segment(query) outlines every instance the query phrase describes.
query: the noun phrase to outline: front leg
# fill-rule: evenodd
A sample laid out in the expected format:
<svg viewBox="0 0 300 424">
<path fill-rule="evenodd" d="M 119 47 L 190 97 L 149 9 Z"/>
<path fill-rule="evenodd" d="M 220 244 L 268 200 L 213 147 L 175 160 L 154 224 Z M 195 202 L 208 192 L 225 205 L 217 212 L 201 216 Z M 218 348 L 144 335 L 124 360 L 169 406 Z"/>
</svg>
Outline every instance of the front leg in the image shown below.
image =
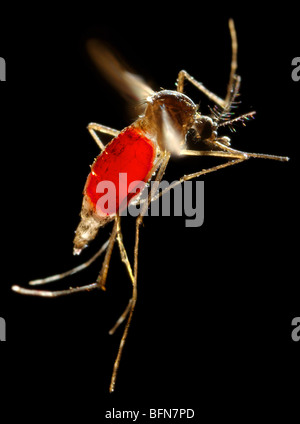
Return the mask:
<svg viewBox="0 0 300 424">
<path fill-rule="evenodd" d="M 229 19 L 229 27 L 231 38 L 232 51 L 231 68 L 229 80 L 226 97 L 224 100 L 210 91 L 201 83 L 197 81 L 190 75 L 184 70 L 180 71 L 178 75 L 177 84 L 177 91 L 183 93 L 184 87 L 184 80 L 186 79 L 202 92 L 212 101 L 225 110 L 229 111 L 236 95 L 237 95 L 240 82 L 240 77 L 236 75 L 237 65 L 237 54 L 238 46 L 236 33 L 233 19 Z"/>
<path fill-rule="evenodd" d="M 189 74 L 184 70 L 181 70 L 178 75 L 177 82 L 177 91 L 181 93 L 183 93 L 184 89 L 184 82 L 186 78 L 190 83 L 191 83 L 198 89 L 203 93 L 212 101 L 222 108 L 224 108 L 226 104 L 225 101 L 215 94 L 213 93 L 209 90 L 200 82 L 196 80 Z"/>
</svg>

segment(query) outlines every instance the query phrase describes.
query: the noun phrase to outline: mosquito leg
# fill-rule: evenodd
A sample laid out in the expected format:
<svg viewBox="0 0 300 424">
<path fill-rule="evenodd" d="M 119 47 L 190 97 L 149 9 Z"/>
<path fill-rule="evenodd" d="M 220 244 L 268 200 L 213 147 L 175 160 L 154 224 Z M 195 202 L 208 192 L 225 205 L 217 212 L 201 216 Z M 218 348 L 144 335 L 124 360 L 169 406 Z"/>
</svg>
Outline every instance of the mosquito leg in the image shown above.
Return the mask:
<svg viewBox="0 0 300 424">
<path fill-rule="evenodd" d="M 245 158 L 241 158 L 239 159 L 235 159 L 231 161 L 225 162 L 227 163 L 222 164 L 206 169 L 204 169 L 195 173 L 189 174 L 184 176 L 180 178 L 179 182 L 182 182 L 187 181 L 205 174 L 220 170 L 221 169 L 237 164 L 242 162 L 247 159 Z"/>
<path fill-rule="evenodd" d="M 143 204 L 143 207 L 140 214 L 137 219 L 137 225 L 141 226 L 143 218 L 150 204 L 155 196 L 160 182 L 163 176 L 170 158 L 170 153 L 166 153 L 162 160 L 160 164 L 159 170 L 156 175 L 154 182 L 154 184 L 151 184 L 151 188 L 150 192 L 148 196 L 148 201 Z M 137 258 L 136 261 L 137 263 Z"/>
<path fill-rule="evenodd" d="M 126 308 L 119 318 L 116 322 L 114 326 L 110 329 L 109 334 L 112 335 L 113 335 L 119 326 L 123 323 L 131 309 L 132 302 L 132 298 L 130 298 L 129 302 Z"/>
<path fill-rule="evenodd" d="M 131 282 L 133 282 L 134 278 L 132 270 L 128 257 L 125 247 L 123 243 L 123 238 L 121 230 L 120 221 L 120 217 L 119 214 L 117 218 L 118 222 L 118 225 L 117 240 L 120 252 L 122 262 L 125 264 L 126 268 L 130 278 Z"/>
<path fill-rule="evenodd" d="M 183 93 L 184 89 L 184 80 L 186 79 L 207 96 L 211 100 L 219 106 L 224 109 L 229 110 L 233 101 L 237 94 L 240 82 L 240 77 L 236 75 L 237 65 L 237 54 L 238 46 L 236 33 L 233 19 L 229 19 L 229 28 L 231 37 L 232 51 L 231 68 L 228 86 L 226 96 L 224 100 L 207 89 L 202 83 L 197 81 L 190 75 L 184 70 L 181 70 L 178 75 L 177 84 L 177 91 Z"/>
<path fill-rule="evenodd" d="M 125 344 L 129 329 L 133 314 L 137 299 L 137 272 L 136 255 L 135 253 L 134 273 L 134 277 L 132 281 L 132 296 L 127 307 L 123 313 L 109 333 L 112 334 L 125 319 L 128 315 L 128 317 L 122 337 L 120 343 L 116 359 L 115 360 L 109 390 L 111 394 L 114 390 L 120 362 L 122 355 L 123 349 Z M 138 230 L 136 230 L 136 236 L 134 252 L 136 252 L 138 241 Z"/>
<path fill-rule="evenodd" d="M 117 235 L 118 229 L 118 219 L 116 218 L 114 223 L 112 232 L 109 241 L 108 245 L 104 259 L 101 269 L 101 270 L 97 278 L 96 282 L 101 289 L 105 291 L 105 285 L 109 268 L 109 265 L 115 240 Z"/>
<path fill-rule="evenodd" d="M 132 296 L 126 308 L 113 327 L 109 332 L 111 336 L 116 330 L 125 320 L 129 313 L 129 315 L 123 334 L 120 344 L 118 352 L 114 365 L 114 367 L 110 385 L 110 392 L 114 391 L 115 384 L 120 361 L 127 336 L 131 320 L 136 302 L 137 298 L 136 279 L 133 274 L 126 250 L 123 243 L 122 235 L 120 225 L 120 218 L 118 215 L 117 219 L 118 223 L 118 232 L 117 239 L 120 251 L 122 261 L 124 262 L 131 280 L 133 289 Z"/>
<path fill-rule="evenodd" d="M 118 222 L 118 227 L 117 240 L 120 252 L 122 262 L 125 264 L 128 273 L 132 284 L 134 284 L 134 278 L 133 273 L 128 257 L 125 247 L 123 243 L 123 239 L 121 230 L 120 221 L 120 217 L 119 215 L 117 216 Z M 117 321 L 115 325 L 113 327 L 109 332 L 110 335 L 114 334 L 114 333 L 119 326 L 123 323 L 127 316 L 130 310 L 132 299 L 130 299 L 128 305 Z"/>
<path fill-rule="evenodd" d="M 120 218 L 118 215 L 118 230 L 117 239 L 121 256 L 121 260 L 125 265 L 132 283 L 134 286 L 134 277 L 130 263 L 128 257 L 123 241 L 120 223 Z M 114 326 L 109 332 L 111 336 L 116 330 L 123 322 L 126 318 L 130 310 L 132 302 L 132 298 L 131 298 L 128 305 Z M 161 165 L 162 160 L 159 160 L 150 173 L 154 173 Z M 148 198 L 140 201 L 141 204 L 147 204 L 146 208 L 152 200 L 148 195 Z M 143 208 L 143 214 L 145 214 L 146 207 L 145 210 Z M 165 171 L 165 166 L 164 169 Z"/>
<path fill-rule="evenodd" d="M 177 91 L 183 93 L 184 89 L 184 80 L 186 79 L 202 92 L 212 101 L 222 108 L 226 107 L 225 106 L 225 100 L 221 99 L 221 98 L 210 91 L 200 82 L 196 80 L 189 74 L 184 70 L 181 70 L 178 75 L 177 82 Z"/>
<path fill-rule="evenodd" d="M 21 294 L 52 298 L 67 295 L 84 291 L 89 291 L 100 287 L 97 283 L 93 283 L 91 284 L 74 288 L 67 289 L 65 290 L 53 291 L 39 290 L 22 288 L 22 287 L 16 285 L 12 286 L 12 290 L 16 292 Z"/>
<path fill-rule="evenodd" d="M 115 361 L 114 364 L 113 372 L 109 389 L 110 392 L 113 392 L 115 387 L 116 379 L 123 350 L 128 333 L 131 321 L 136 303 L 137 299 L 137 290 L 136 279 L 135 277 L 133 284 L 132 298 L 130 300 L 128 307 L 119 319 L 122 322 L 125 318 L 125 316 L 123 320 L 123 315 L 127 316 L 129 314 L 124 331 L 122 337 L 119 347 L 118 353 Z M 110 331 L 114 331 L 116 326 L 115 327 Z M 118 322 L 115 324 L 118 326 Z"/>
<path fill-rule="evenodd" d="M 232 47 L 232 53 L 231 68 L 228 86 L 227 90 L 227 94 L 225 99 L 225 103 L 226 105 L 230 104 L 230 100 L 231 94 L 232 93 L 235 82 L 237 66 L 237 54 L 238 48 L 237 37 L 236 33 L 233 19 L 229 19 L 229 28 L 231 37 Z"/>
<path fill-rule="evenodd" d="M 47 297 L 57 297 L 67 295 L 84 291 L 89 291 L 98 288 L 105 290 L 105 284 L 109 266 L 109 263 L 113 247 L 117 232 L 117 219 L 115 221 L 112 232 L 108 241 L 106 249 L 106 253 L 101 270 L 96 282 L 94 283 L 83 286 L 73 288 L 73 287 L 68 288 L 70 289 L 55 291 L 50 291 L 30 289 L 23 288 L 16 285 L 12 286 L 12 290 L 18 293 L 23 294 L 36 296 Z"/>
<path fill-rule="evenodd" d="M 178 180 L 171 184 L 153 198 L 152 201 L 156 201 L 157 199 L 185 181 L 187 181 L 212 172 L 217 171 L 222 169 L 242 162 L 248 158 L 243 157 L 245 158 L 237 158 L 231 161 L 206 169 L 204 169 L 195 173 L 185 175 Z"/>
<path fill-rule="evenodd" d="M 260 153 L 255 153 L 243 152 L 236 150 L 222 143 L 227 142 L 227 137 L 220 138 L 216 139 L 212 142 L 211 143 L 212 146 L 219 147 L 224 150 L 232 154 L 232 157 L 236 156 L 237 157 L 240 155 L 241 158 L 243 154 L 246 159 L 247 159 L 251 157 L 256 158 L 268 159 L 273 160 L 284 161 L 288 161 L 289 157 L 273 155 Z M 196 150 L 195 155 L 197 155 L 197 151 Z"/>
<path fill-rule="evenodd" d="M 85 269 L 91 265 L 106 249 L 108 245 L 109 240 L 107 240 L 102 246 L 100 249 L 94 256 L 84 263 L 65 272 L 51 276 L 42 279 L 38 279 L 29 281 L 29 285 L 33 286 L 46 284 L 62 279 L 79 272 Z"/>
<path fill-rule="evenodd" d="M 133 273 L 134 277 L 132 281 L 132 297 L 129 302 L 128 306 L 120 318 L 120 323 L 124 321 L 125 318 L 128 314 L 128 318 L 126 324 L 119 347 L 118 353 L 114 364 L 112 376 L 109 391 L 112 392 L 114 391 L 117 375 L 123 350 L 125 344 L 129 329 L 135 307 L 137 299 L 137 283 L 138 261 L 139 232 L 143 217 L 151 201 L 152 197 L 152 188 L 148 197 L 148 201 L 143 206 L 141 213 L 138 217 L 136 221 L 136 232 L 135 236 L 134 257 L 134 266 Z M 152 170 L 154 172 L 159 169 L 155 179 L 159 183 L 163 175 L 170 157 L 170 154 L 166 154 L 162 159 L 162 160 L 157 163 L 156 168 Z M 114 331 L 120 324 L 117 322 L 115 327 L 110 331 Z"/>
<path fill-rule="evenodd" d="M 100 148 L 102 150 L 106 149 L 100 138 L 97 134 L 96 131 L 102 133 L 110 135 L 114 137 L 118 135 L 120 131 L 111 128 L 100 124 L 94 123 L 89 123 L 87 127 L 87 128 L 97 144 Z"/>
<path fill-rule="evenodd" d="M 211 168 L 201 170 L 201 171 L 181 177 L 180 180 L 176 181 L 170 185 L 161 192 L 153 197 L 151 201 L 156 201 L 160 197 L 183 182 L 206 174 L 212 172 L 240 163 L 252 157 L 257 158 L 270 159 L 272 160 L 287 161 L 290 159 L 287 157 L 271 155 L 243 152 L 233 149 L 228 146 L 221 143 L 215 140 L 212 144 L 221 148 L 226 151 L 204 151 L 182 150 L 181 153 L 183 155 L 200 156 L 207 156 L 226 157 L 234 160 L 216 166 Z"/>
<path fill-rule="evenodd" d="M 241 152 L 233 149 L 229 149 L 231 150 L 225 151 L 207 150 L 203 151 L 193 150 L 181 150 L 180 155 L 187 156 L 209 156 L 220 157 L 233 158 L 233 159 L 237 158 L 244 159 L 248 159 L 247 153 Z"/>
</svg>

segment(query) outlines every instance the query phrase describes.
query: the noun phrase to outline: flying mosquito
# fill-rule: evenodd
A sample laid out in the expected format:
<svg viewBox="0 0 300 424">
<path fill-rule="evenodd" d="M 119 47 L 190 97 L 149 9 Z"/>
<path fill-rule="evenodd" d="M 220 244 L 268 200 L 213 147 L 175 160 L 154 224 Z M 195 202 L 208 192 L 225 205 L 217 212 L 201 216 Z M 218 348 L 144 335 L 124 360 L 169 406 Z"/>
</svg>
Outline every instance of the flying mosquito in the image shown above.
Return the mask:
<svg viewBox="0 0 300 424">
<path fill-rule="evenodd" d="M 221 127 L 228 127 L 239 121 L 244 122 L 253 117 L 254 111 L 232 119 L 232 110 L 239 92 L 241 78 L 236 74 L 237 66 L 237 38 L 233 20 L 229 20 L 232 48 L 231 68 L 226 97 L 222 99 L 207 89 L 184 70 L 179 71 L 176 90 L 163 90 L 155 92 L 147 85 L 143 79 L 123 66 L 103 43 L 95 39 L 89 40 L 87 46 L 90 56 L 103 75 L 124 97 L 134 99 L 142 108 L 141 113 L 131 125 L 120 131 L 95 123 L 89 123 L 88 129 L 101 151 L 93 163 L 84 188 L 80 222 L 75 233 L 74 244 L 74 254 L 79 254 L 96 236 L 100 228 L 113 221 L 113 226 L 110 237 L 97 253 L 88 261 L 64 273 L 41 279 L 30 281 L 28 285 L 37 286 L 58 280 L 85 269 L 103 253 L 105 253 L 101 269 L 96 281 L 87 285 L 56 291 L 29 289 L 15 285 L 11 288 L 17 293 L 46 297 L 55 297 L 95 289 L 105 290 L 105 286 L 114 243 L 117 242 L 122 260 L 126 267 L 132 284 L 132 296 L 125 310 L 109 333 L 111 334 L 127 319 L 114 364 L 109 391 L 114 391 L 120 360 L 137 300 L 137 286 L 139 239 L 140 228 L 145 214 L 151 202 L 177 185 L 205 174 L 235 165 L 251 158 L 260 158 L 287 161 L 287 157 L 241 152 L 230 147 L 230 137 L 218 133 Z M 171 156 L 216 156 L 227 160 L 222 164 L 184 176 L 158 194 L 157 188 L 164 174 Z M 133 267 L 130 262 L 123 241 L 121 226 L 121 211 L 138 198 L 138 190 L 128 191 L 128 185 L 135 181 L 154 182 L 150 192 L 141 204 L 140 213 L 136 219 Z M 96 207 L 100 196 L 97 190 L 97 185 L 104 180 L 113 182 L 118 188 L 117 180 L 120 173 L 127 173 L 127 187 L 116 191 L 117 200 L 116 209 L 105 212 Z M 184 92 L 184 84 L 186 80 L 196 87 L 215 105 L 211 110 L 210 116 L 202 115 L 195 103 Z M 189 150 L 187 139 L 187 133 L 192 134 L 195 142 L 205 146 L 204 150 Z M 111 141 L 105 146 L 99 137 L 101 133 L 112 136 Z"/>
</svg>

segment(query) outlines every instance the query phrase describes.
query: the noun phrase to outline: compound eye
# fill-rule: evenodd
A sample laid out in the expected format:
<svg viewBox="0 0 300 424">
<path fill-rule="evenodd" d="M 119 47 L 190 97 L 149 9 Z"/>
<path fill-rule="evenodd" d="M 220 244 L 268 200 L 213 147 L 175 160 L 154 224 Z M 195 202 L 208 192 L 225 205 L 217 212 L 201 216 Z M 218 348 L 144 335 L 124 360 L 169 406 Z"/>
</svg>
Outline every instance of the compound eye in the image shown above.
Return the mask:
<svg viewBox="0 0 300 424">
<path fill-rule="evenodd" d="M 195 128 L 190 128 L 187 133 L 186 136 L 187 145 L 188 144 L 190 144 L 196 141 L 198 136 L 197 132 Z"/>
<path fill-rule="evenodd" d="M 199 137 L 203 140 L 210 139 L 212 136 L 213 131 L 215 130 L 213 122 L 209 117 L 202 116 L 197 122 L 195 126 L 198 136 Z"/>
<path fill-rule="evenodd" d="M 208 139 L 211 137 L 212 133 L 212 126 L 210 122 L 208 121 L 206 121 L 202 129 L 201 137 L 203 140 Z"/>
</svg>

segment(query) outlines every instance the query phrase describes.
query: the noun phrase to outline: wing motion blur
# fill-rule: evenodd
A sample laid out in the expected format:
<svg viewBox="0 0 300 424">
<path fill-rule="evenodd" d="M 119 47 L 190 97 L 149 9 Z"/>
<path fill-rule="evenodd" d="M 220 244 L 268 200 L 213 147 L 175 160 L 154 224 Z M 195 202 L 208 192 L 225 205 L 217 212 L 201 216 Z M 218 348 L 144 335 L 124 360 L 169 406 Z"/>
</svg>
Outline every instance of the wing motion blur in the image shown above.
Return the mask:
<svg viewBox="0 0 300 424">
<path fill-rule="evenodd" d="M 147 98 L 155 93 L 148 84 L 138 75 L 130 71 L 127 66 L 118 59 L 114 53 L 112 53 L 111 49 L 102 42 L 96 39 L 90 39 L 87 43 L 87 51 L 93 62 L 101 73 L 107 80 L 127 101 L 135 103 L 143 108 L 146 106 L 145 101 Z"/>
<path fill-rule="evenodd" d="M 180 153 L 185 144 L 185 138 L 181 132 L 174 126 L 171 117 L 164 106 L 161 109 L 161 119 L 160 140 L 160 144 L 168 151 L 174 156 L 180 156 Z"/>
<path fill-rule="evenodd" d="M 151 87 L 145 82 L 143 78 L 131 71 L 120 56 L 113 53 L 112 49 L 101 41 L 97 39 L 90 39 L 87 43 L 87 51 L 93 62 L 103 76 L 122 96 L 130 105 L 134 104 L 135 108 L 135 118 L 137 114 L 143 114 L 147 105 L 146 99 L 155 94 Z M 151 118 L 152 125 L 156 126 L 156 131 L 158 139 L 158 143 L 162 149 L 166 149 L 174 155 L 178 157 L 186 141 L 180 131 L 174 127 L 171 116 L 163 105 Z"/>
</svg>

